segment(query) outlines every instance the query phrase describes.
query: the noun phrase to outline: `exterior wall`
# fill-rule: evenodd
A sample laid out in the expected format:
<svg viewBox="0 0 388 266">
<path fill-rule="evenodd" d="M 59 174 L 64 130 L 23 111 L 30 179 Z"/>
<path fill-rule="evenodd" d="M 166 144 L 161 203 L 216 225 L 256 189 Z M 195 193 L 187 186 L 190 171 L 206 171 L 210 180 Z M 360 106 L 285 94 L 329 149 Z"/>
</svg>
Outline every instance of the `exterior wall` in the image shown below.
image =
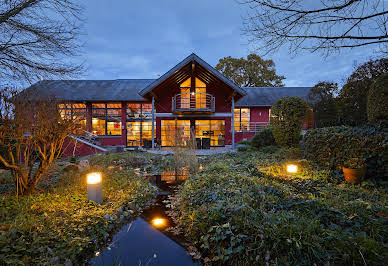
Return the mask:
<svg viewBox="0 0 388 266">
<path fill-rule="evenodd" d="M 77 142 L 75 151 L 74 156 L 85 156 L 95 154 L 103 152 L 90 146 L 83 143 Z M 62 158 L 71 157 L 73 156 L 74 147 L 75 143 L 75 140 L 73 139 L 68 138 L 64 143 L 63 148 L 64 146 Z"/>
<path fill-rule="evenodd" d="M 98 139 L 102 146 L 117 146 L 126 145 L 125 140 L 124 138 L 124 142 L 123 143 L 122 136 L 110 136 L 112 137 L 106 136 L 99 136 Z"/>
</svg>

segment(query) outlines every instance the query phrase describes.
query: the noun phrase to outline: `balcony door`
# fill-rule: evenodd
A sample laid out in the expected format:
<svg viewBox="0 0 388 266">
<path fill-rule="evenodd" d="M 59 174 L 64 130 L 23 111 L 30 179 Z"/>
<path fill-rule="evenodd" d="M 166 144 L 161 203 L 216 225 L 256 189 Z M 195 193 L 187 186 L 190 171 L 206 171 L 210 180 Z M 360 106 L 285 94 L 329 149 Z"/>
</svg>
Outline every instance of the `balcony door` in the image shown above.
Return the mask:
<svg viewBox="0 0 388 266">
<path fill-rule="evenodd" d="M 195 78 L 195 88 L 191 88 L 191 78 L 189 78 L 182 83 L 181 82 L 180 89 L 181 97 L 180 108 L 185 109 L 195 109 L 206 108 L 206 84 L 197 78 Z"/>
</svg>

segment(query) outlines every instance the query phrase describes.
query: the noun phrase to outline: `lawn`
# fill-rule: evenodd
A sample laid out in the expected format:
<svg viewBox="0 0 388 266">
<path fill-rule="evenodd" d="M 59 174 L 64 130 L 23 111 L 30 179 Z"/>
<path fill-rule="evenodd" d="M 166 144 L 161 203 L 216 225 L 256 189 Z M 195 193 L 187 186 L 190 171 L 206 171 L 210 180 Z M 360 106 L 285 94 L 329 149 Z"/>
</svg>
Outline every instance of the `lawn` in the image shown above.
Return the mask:
<svg viewBox="0 0 388 266">
<path fill-rule="evenodd" d="M 359 185 L 346 184 L 342 176 L 336 173 L 319 169 L 305 160 L 295 161 L 299 157 L 298 150 L 267 149 L 265 153 L 257 151 L 213 156 L 202 162 L 203 169 L 184 184 L 172 202 L 174 217 L 187 238 L 195 244 L 198 254 L 208 263 L 242 264 L 313 265 L 331 264 L 336 265 L 383 265 L 388 259 L 388 196 L 387 184 L 370 181 L 366 181 Z M 286 173 L 284 165 L 291 160 L 299 165 L 299 173 L 292 176 Z"/>
<path fill-rule="evenodd" d="M 86 181 L 84 172 L 64 172 L 61 166 L 55 166 L 39 187 L 39 191 L 33 195 L 16 197 L 13 191 L 2 191 L 0 205 L 0 264 L 10 264 L 14 265 L 29 264 L 35 264 L 48 265 L 69 263 L 78 264 L 85 264 L 95 251 L 105 246 L 110 237 L 122 224 L 131 220 L 147 205 L 151 202 L 155 195 L 155 188 L 146 181 L 136 176 L 130 167 L 123 167 L 113 163 L 115 158 L 110 155 L 91 158 L 92 170 L 103 171 L 103 186 L 104 204 L 100 205 L 87 201 Z M 141 156 L 128 153 L 124 157 L 129 161 L 147 163 L 151 156 Z M 9 180 L 9 174 L 2 172 L 1 186 L 7 190 L 13 184 L 6 184 Z"/>
</svg>

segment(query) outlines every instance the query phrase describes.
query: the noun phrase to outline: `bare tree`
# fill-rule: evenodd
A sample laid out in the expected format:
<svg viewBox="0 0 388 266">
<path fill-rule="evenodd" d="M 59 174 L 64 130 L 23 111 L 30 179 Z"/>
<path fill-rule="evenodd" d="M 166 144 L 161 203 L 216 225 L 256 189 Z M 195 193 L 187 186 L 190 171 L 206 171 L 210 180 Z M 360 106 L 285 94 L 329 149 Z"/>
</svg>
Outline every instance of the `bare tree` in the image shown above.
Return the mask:
<svg viewBox="0 0 388 266">
<path fill-rule="evenodd" d="M 73 133 L 78 127 L 78 123 L 72 118 L 62 117 L 58 109 L 58 103 L 55 99 L 36 95 L 29 95 L 22 93 L 17 95 L 15 90 L 3 89 L 0 92 L 0 149 L 0 161 L 6 168 L 10 170 L 15 180 L 18 195 L 34 192 L 39 181 L 46 173 L 55 159 L 59 158 L 62 154 L 64 144 L 69 135 Z"/>
<path fill-rule="evenodd" d="M 38 79 L 47 78 L 54 76 L 64 77 L 79 74 L 82 69 L 82 63 L 76 58 L 79 54 L 82 45 L 78 38 L 81 33 L 81 28 L 83 21 L 81 16 L 82 12 L 82 7 L 73 0 L 0 0 L 0 79 L 6 80 L 10 83 L 24 81 L 31 83 Z"/>
<path fill-rule="evenodd" d="M 318 50 L 327 54 L 334 50 L 338 51 L 345 48 L 351 48 L 376 45 L 382 53 L 388 53 L 388 13 L 387 8 L 388 2 L 383 0 L 321 0 L 317 1 L 295 0 L 243 0 L 242 4 L 248 4 L 251 10 L 245 18 L 244 25 L 244 32 L 249 36 L 251 41 L 258 44 L 259 48 L 265 53 L 272 52 L 283 46 L 288 46 L 291 52 L 295 53 L 302 50 L 308 50 L 314 52 Z"/>
</svg>

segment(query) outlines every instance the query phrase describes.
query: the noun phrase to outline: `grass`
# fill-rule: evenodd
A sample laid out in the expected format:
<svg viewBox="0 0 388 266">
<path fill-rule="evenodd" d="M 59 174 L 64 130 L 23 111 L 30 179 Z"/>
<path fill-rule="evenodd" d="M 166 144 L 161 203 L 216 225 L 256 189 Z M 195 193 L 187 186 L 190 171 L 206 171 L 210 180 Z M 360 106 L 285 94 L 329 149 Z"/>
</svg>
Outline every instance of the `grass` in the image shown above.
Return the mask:
<svg viewBox="0 0 388 266">
<path fill-rule="evenodd" d="M 388 213 L 387 209 L 388 201 L 387 184 L 368 181 L 360 185 L 351 185 L 344 182 L 342 176 L 330 171 L 322 170 L 304 160 L 298 160 L 298 151 L 294 150 L 273 149 L 270 153 L 250 152 L 212 156 L 207 159 L 202 170 L 183 185 L 172 203 L 176 219 L 187 238 L 195 244 L 205 262 L 211 264 L 251 265 L 256 264 L 293 265 L 320 265 L 324 264 L 345 265 L 383 265 L 388 259 Z M 291 176 L 285 172 L 285 163 L 290 161 L 297 163 L 300 169 L 298 174 Z"/>
<path fill-rule="evenodd" d="M 46 178 L 39 188 L 39 192 L 28 196 L 16 197 L 13 192 L 0 194 L 0 264 L 10 264 L 14 265 L 33 264 L 47 265 L 62 264 L 70 261 L 74 264 L 85 264 L 95 251 L 103 247 L 107 242 L 112 233 L 116 231 L 123 223 L 134 218 L 141 209 L 150 203 L 155 194 L 155 188 L 146 181 L 136 176 L 133 171 L 129 169 L 107 168 L 103 162 L 110 163 L 106 156 L 98 156 L 91 159 L 93 170 L 103 171 L 103 186 L 104 204 L 100 205 L 87 201 L 85 173 L 63 172 L 57 167 L 51 171 L 51 177 Z M 149 159 L 148 154 L 143 157 Z"/>
</svg>

